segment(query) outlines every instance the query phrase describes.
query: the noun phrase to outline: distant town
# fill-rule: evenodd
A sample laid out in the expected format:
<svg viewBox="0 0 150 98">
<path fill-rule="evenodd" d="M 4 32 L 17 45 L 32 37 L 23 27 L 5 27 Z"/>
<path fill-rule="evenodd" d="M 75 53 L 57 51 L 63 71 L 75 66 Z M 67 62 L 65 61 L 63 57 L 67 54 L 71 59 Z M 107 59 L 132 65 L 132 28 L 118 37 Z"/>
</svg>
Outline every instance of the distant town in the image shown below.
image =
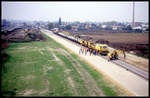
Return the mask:
<svg viewBox="0 0 150 98">
<path fill-rule="evenodd" d="M 132 33 L 130 32 L 139 33 L 148 33 L 149 31 L 149 25 L 148 23 L 140 22 L 134 22 L 136 23 L 129 22 L 125 22 L 123 23 L 115 21 L 103 22 L 78 22 L 80 21 L 72 22 L 66 22 L 62 20 L 64 19 L 59 18 L 58 21 L 54 22 L 48 22 L 50 21 L 45 22 L 41 21 L 22 21 L 12 20 L 12 21 L 4 19 L 2 21 L 1 30 L 4 31 L 10 31 L 14 28 L 27 28 L 29 29 L 34 27 L 35 28 L 43 28 L 51 30 L 56 30 L 63 31 L 61 30 L 72 32 L 81 32 L 79 31 L 86 32 L 92 32 L 107 31 L 115 33 L 115 32 Z"/>
</svg>

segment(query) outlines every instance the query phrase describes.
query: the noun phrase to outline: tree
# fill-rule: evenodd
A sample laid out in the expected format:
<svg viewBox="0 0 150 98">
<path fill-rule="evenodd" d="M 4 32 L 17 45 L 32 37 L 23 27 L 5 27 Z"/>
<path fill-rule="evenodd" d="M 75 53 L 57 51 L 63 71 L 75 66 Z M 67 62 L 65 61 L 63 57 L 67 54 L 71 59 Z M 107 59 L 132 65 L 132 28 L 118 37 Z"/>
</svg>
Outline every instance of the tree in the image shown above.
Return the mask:
<svg viewBox="0 0 150 98">
<path fill-rule="evenodd" d="M 11 24 L 9 20 L 8 22 L 6 19 L 3 19 L 1 23 L 2 23 L 2 26 L 9 26 Z"/>
<path fill-rule="evenodd" d="M 71 28 L 71 25 L 67 25 L 65 28 L 67 29 L 65 30 L 71 30 L 72 26 Z"/>
<path fill-rule="evenodd" d="M 54 24 L 52 23 L 48 23 L 48 28 L 49 30 L 53 28 L 54 28 Z"/>
<path fill-rule="evenodd" d="M 3 19 L 2 22 L 2 26 L 5 26 L 7 23 L 6 19 Z"/>
<path fill-rule="evenodd" d="M 128 25 L 127 28 L 127 30 L 132 30 L 132 29 L 131 25 Z"/>
<path fill-rule="evenodd" d="M 22 24 L 25 26 L 27 26 L 27 23 L 25 22 Z"/>
<path fill-rule="evenodd" d="M 110 26 L 108 26 L 104 29 L 107 30 L 112 30 L 112 27 Z"/>
</svg>

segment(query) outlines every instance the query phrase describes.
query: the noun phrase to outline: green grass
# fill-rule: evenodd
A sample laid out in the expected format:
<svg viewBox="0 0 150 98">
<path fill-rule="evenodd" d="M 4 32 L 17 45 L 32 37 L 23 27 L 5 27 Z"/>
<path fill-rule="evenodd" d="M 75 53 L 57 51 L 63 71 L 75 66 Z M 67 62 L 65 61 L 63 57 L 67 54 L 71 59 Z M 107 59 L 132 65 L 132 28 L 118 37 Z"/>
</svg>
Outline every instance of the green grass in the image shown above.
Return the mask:
<svg viewBox="0 0 150 98">
<path fill-rule="evenodd" d="M 94 79 L 99 87 L 103 91 L 106 96 L 116 96 L 120 94 L 120 92 L 116 92 L 117 87 L 112 87 L 109 83 L 111 82 L 106 82 L 104 76 L 100 73 L 95 70 L 89 65 L 85 62 L 81 60 L 74 54 L 73 54 L 61 45 L 55 41 L 43 34 L 47 39 L 47 41 L 40 41 L 25 43 L 9 43 L 9 48 L 4 50 L 4 51 L 8 53 L 9 57 L 7 61 L 2 66 L 2 78 L 1 82 L 2 86 L 1 85 L 3 97 L 4 96 L 21 96 L 25 93 L 26 89 L 27 91 L 31 91 L 27 93 L 31 93 L 30 96 L 89 96 L 88 91 L 84 82 L 81 78 L 80 74 L 77 72 L 76 68 L 73 67 L 72 63 L 69 58 L 68 58 L 62 53 L 57 51 L 58 49 L 62 49 L 66 51 L 70 54 L 71 54 L 71 57 L 75 59 L 81 64 L 83 68 L 87 70 L 89 73 Z M 70 86 L 68 81 L 67 80 L 68 77 L 71 77 L 74 82 L 76 86 L 76 89 Z M 63 62 L 63 66 L 57 61 L 56 61 L 54 56 L 52 55 L 54 54 Z M 65 73 L 65 69 L 69 69 L 71 73 L 67 74 Z M 50 48 L 51 50 L 47 49 Z"/>
<path fill-rule="evenodd" d="M 106 81 L 104 76 L 98 72 L 90 66 L 87 66 L 88 64 L 82 60 L 79 59 L 76 55 L 72 54 L 73 57 L 79 61 L 80 61 L 81 65 L 89 72 L 97 83 L 99 87 L 100 88 L 101 88 L 105 95 L 110 96 L 117 96 L 118 95 L 116 91 L 114 90 L 117 88 L 113 87 L 110 87 L 112 86 L 108 84 L 112 82 L 110 82 Z"/>
<path fill-rule="evenodd" d="M 69 61 L 68 58 L 67 58 L 63 55 L 57 52 L 54 53 L 63 61 L 65 61 L 64 64 L 65 64 L 67 68 L 71 70 L 71 74 L 70 75 L 76 83 L 76 84 L 78 87 L 78 91 L 79 95 L 88 95 L 88 92 L 84 84 L 84 82 L 85 81 L 81 80 L 81 76 L 80 75 L 74 67 L 73 68 L 72 62 Z"/>
</svg>

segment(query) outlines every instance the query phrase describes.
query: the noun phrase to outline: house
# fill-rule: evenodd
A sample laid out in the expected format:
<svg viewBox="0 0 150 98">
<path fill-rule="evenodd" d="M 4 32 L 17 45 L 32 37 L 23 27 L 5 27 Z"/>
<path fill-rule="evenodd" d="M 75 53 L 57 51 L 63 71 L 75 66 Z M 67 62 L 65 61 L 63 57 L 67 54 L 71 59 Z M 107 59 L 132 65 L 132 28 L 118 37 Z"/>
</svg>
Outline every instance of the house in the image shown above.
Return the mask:
<svg viewBox="0 0 150 98">
<path fill-rule="evenodd" d="M 108 26 L 106 25 L 101 25 L 102 28 L 106 28 Z"/>
<path fill-rule="evenodd" d="M 112 30 L 118 30 L 118 26 L 112 26 Z"/>
</svg>

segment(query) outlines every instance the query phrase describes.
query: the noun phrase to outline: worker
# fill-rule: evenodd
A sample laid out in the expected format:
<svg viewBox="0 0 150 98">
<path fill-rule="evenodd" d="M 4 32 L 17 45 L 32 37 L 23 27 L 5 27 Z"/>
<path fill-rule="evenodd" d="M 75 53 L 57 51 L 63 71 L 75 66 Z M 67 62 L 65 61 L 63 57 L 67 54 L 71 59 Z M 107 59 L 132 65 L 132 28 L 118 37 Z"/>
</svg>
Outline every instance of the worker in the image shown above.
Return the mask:
<svg viewBox="0 0 150 98">
<path fill-rule="evenodd" d="M 92 48 L 91 50 L 90 48 L 90 57 L 93 52 Z"/>
<path fill-rule="evenodd" d="M 124 49 L 123 51 L 124 57 L 124 61 L 126 59 L 126 55 Z"/>
<path fill-rule="evenodd" d="M 93 54 L 96 55 L 96 50 L 93 50 Z"/>
<path fill-rule="evenodd" d="M 87 54 L 88 50 L 88 48 L 84 48 L 86 49 L 84 50 L 85 52 L 85 56 Z"/>
<path fill-rule="evenodd" d="M 83 47 L 80 47 L 79 51 L 79 55 L 81 52 L 81 48 Z"/>
<path fill-rule="evenodd" d="M 114 50 L 112 54 L 112 59 L 118 59 L 118 55 L 116 50 Z"/>
<path fill-rule="evenodd" d="M 96 50 L 96 54 L 98 55 L 99 54 L 99 50 Z"/>
<path fill-rule="evenodd" d="M 114 51 L 114 59 L 117 59 L 117 53 L 118 52 Z"/>
<path fill-rule="evenodd" d="M 108 61 L 110 61 L 112 57 L 112 54 L 110 53 L 109 52 L 107 56 L 109 57 Z"/>
<path fill-rule="evenodd" d="M 89 52 L 90 54 L 90 48 L 87 48 L 87 54 Z"/>
<path fill-rule="evenodd" d="M 83 47 L 83 54 L 86 54 L 86 49 L 87 48 Z"/>
<path fill-rule="evenodd" d="M 79 54 L 82 53 L 82 55 L 84 51 L 82 45 L 79 51 Z"/>
</svg>

